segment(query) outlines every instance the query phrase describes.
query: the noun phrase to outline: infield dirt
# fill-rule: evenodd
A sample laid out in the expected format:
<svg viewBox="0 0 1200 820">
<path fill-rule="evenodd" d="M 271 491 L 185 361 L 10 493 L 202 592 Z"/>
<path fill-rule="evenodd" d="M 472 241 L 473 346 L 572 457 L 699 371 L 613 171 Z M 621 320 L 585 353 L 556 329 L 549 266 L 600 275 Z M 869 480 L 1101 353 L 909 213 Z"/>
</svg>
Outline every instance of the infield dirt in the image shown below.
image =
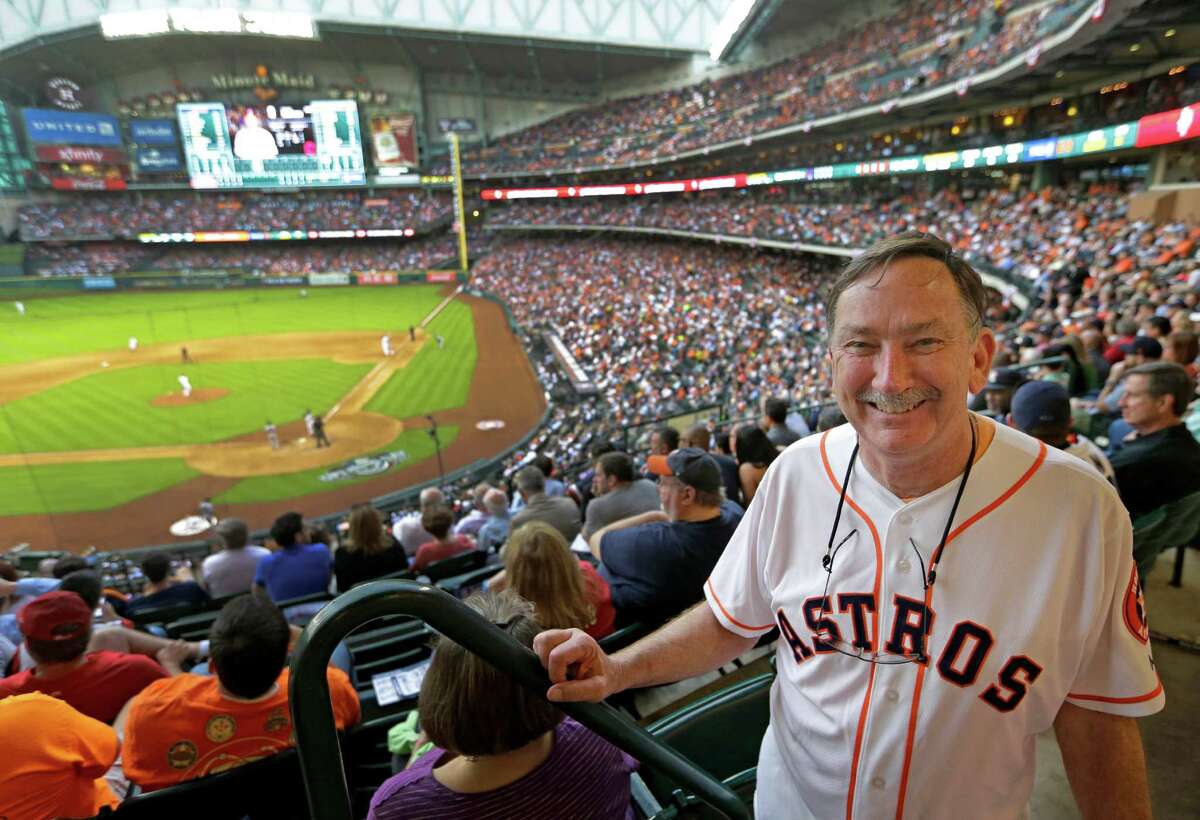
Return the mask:
<svg viewBox="0 0 1200 820">
<path fill-rule="evenodd" d="M 280 450 L 271 450 L 261 432 L 213 444 L 1 456 L 0 464 L 61 463 L 135 458 L 182 457 L 205 475 L 106 511 L 1 517 L 4 546 L 26 541 L 35 549 L 64 549 L 77 552 L 90 545 L 110 549 L 192 539 L 173 539 L 168 530 L 172 522 L 195 511 L 201 498 L 219 495 L 245 476 L 287 473 L 339 463 L 388 444 L 407 426 L 428 426 L 424 417 L 400 420 L 361 410 L 371 395 L 429 339 L 421 330 L 416 342 L 395 339 L 396 356 L 382 359 L 377 333 L 287 334 L 197 341 L 187 346 L 195 362 L 317 357 L 350 364 L 378 362 L 329 415 L 326 429 L 333 446 L 319 449 L 310 443 L 302 421 L 279 427 Z M 436 414 L 438 424 L 459 426 L 458 438 L 442 452 L 447 473 L 491 455 L 515 443 L 536 424 L 546 405 L 543 390 L 499 305 L 482 298 L 459 296 L 473 313 L 478 352 L 477 364 L 465 406 Z M 427 460 L 358 484 L 278 502 L 217 506 L 218 517 L 237 516 L 254 528 L 268 526 L 274 517 L 293 508 L 311 516 L 342 510 L 351 504 L 438 477 L 436 459 Z M 7 401 L 98 371 L 105 360 L 109 368 L 181 362 L 178 347 L 89 354 L 0 368 L 0 400 Z M 503 421 L 501 429 L 479 430 L 476 425 L 482 421 Z"/>
</svg>

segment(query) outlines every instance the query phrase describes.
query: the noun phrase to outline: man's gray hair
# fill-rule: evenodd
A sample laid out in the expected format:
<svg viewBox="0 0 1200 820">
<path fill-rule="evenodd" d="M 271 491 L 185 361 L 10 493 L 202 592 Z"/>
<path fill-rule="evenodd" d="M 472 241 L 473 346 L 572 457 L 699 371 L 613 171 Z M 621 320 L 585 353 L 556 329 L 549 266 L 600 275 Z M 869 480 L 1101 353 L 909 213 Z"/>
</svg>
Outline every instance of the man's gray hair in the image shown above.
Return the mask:
<svg viewBox="0 0 1200 820">
<path fill-rule="evenodd" d="M 483 500 L 483 504 L 486 512 L 490 515 L 501 515 L 508 508 L 508 499 L 506 493 L 502 490 L 494 488 L 486 493 Z"/>
<path fill-rule="evenodd" d="M 445 505 L 445 496 L 441 489 L 434 487 L 428 487 L 421 491 L 419 498 L 420 508 L 423 510 L 438 506 Z"/>
<path fill-rule="evenodd" d="M 519 471 L 515 477 L 515 481 L 516 485 L 520 490 L 531 494 L 544 492 L 546 477 L 538 467 L 532 466 L 527 466 Z"/>
<path fill-rule="evenodd" d="M 827 337 L 832 339 L 835 327 L 837 303 L 842 293 L 864 276 L 878 273 L 881 279 L 893 261 L 906 258 L 923 257 L 940 262 L 947 267 L 959 292 L 971 335 L 975 336 L 982 329 L 989 300 L 987 290 L 978 272 L 953 250 L 952 246 L 933 234 L 911 231 L 878 241 L 850 261 L 826 292 Z"/>
</svg>

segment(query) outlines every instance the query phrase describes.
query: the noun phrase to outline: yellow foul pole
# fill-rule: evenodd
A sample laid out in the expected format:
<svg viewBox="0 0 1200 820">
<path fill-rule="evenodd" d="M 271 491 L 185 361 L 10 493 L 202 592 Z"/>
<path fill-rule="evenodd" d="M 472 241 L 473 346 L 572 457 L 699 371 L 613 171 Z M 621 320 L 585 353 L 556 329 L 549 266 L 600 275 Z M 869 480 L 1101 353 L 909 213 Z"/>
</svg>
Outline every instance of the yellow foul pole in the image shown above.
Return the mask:
<svg viewBox="0 0 1200 820">
<path fill-rule="evenodd" d="M 459 138 L 457 133 L 450 132 L 448 136 L 450 140 L 451 151 L 456 222 L 458 234 L 460 271 L 463 276 L 467 276 L 469 267 L 467 235 L 463 196 L 462 175 Z"/>
</svg>

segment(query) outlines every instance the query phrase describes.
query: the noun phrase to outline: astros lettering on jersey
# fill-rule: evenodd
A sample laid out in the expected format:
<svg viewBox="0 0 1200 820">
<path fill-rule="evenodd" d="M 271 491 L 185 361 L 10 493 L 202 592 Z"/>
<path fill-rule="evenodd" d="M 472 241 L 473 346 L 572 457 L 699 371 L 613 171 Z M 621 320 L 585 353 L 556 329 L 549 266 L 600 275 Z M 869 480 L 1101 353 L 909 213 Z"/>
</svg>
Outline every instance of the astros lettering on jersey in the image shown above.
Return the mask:
<svg viewBox="0 0 1200 820">
<path fill-rule="evenodd" d="M 960 479 L 917 499 L 903 502 L 872 477 L 861 460 L 855 464 L 836 540 L 855 532 L 838 551 L 829 576 L 822 565 L 845 472 L 856 438 L 850 424 L 794 444 L 775 461 L 706 586 L 708 605 L 726 630 L 756 638 L 778 625 L 777 679 L 771 693 L 771 721 L 760 755 L 756 808 L 758 818 L 946 817 L 1009 818 L 1022 816 L 1034 782 L 1034 735 L 1051 727 L 1063 703 L 1125 716 L 1144 716 L 1162 709 L 1165 698 L 1154 667 L 1133 558 L 1130 521 L 1114 489 L 1087 464 L 1002 425 L 972 471 L 927 599 L 922 569 L 940 540 Z M 926 655 L 924 662 L 870 663 L 835 650 L 820 637 L 870 652 Z"/>
</svg>

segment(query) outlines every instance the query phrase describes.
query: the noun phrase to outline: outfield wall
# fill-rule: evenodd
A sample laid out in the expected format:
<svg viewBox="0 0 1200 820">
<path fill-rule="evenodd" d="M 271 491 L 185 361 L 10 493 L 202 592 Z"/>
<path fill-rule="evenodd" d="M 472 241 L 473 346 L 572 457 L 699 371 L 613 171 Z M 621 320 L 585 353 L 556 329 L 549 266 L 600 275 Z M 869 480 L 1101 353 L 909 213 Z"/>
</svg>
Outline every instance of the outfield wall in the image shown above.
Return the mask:
<svg viewBox="0 0 1200 820">
<path fill-rule="evenodd" d="M 447 283 L 460 281 L 461 275 L 454 270 L 392 270 L 303 274 L 295 275 L 263 275 L 246 271 L 222 269 L 198 269 L 185 272 L 162 270 L 148 270 L 118 275 L 110 275 L 0 278 L 0 297 L 18 298 L 53 292 L 55 296 L 81 292 L 136 291 L 182 289 L 200 290 L 207 289 L 278 287 L 381 286 L 428 283 Z"/>
</svg>

